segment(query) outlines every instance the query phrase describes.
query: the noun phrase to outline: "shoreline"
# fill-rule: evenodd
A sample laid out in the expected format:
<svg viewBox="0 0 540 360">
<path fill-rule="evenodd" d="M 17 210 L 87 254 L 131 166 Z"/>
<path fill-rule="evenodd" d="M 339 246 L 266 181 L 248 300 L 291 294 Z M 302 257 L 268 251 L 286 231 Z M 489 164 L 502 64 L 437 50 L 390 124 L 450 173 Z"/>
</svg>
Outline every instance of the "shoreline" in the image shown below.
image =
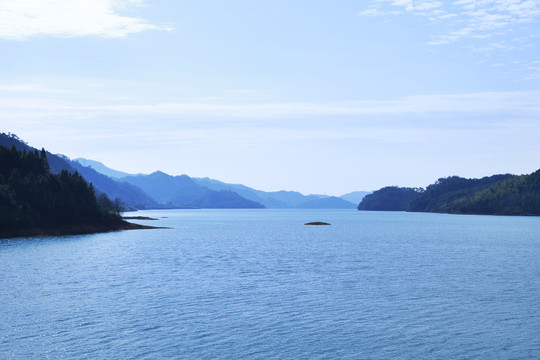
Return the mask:
<svg viewBox="0 0 540 360">
<path fill-rule="evenodd" d="M 25 237 L 55 236 L 78 235 L 83 235 L 130 230 L 163 229 L 171 229 L 166 227 L 160 227 L 136 224 L 122 220 L 121 221 L 112 223 L 89 223 L 65 225 L 46 227 L 38 227 L 19 229 L 15 229 L 0 233 L 0 239 L 18 238 Z"/>
</svg>

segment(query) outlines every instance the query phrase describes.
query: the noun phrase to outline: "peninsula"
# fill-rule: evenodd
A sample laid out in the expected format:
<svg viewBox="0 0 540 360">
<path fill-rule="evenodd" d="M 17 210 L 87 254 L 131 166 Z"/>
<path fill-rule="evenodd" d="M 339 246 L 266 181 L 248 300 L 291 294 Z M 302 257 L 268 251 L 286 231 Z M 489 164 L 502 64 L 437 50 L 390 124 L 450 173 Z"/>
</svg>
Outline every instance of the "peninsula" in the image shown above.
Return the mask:
<svg viewBox="0 0 540 360">
<path fill-rule="evenodd" d="M 69 235 L 138 229 L 150 229 L 154 227 L 130 223 L 123 220 L 120 214 L 122 207 L 118 201 L 111 201 L 104 193 L 97 196 L 92 184 L 88 184 L 76 171 L 72 173 L 64 170 L 57 174 L 51 174 L 45 150 L 25 151 L 18 151 L 15 147 L 9 148 L 0 146 L 0 238 L 58 235 Z"/>
</svg>

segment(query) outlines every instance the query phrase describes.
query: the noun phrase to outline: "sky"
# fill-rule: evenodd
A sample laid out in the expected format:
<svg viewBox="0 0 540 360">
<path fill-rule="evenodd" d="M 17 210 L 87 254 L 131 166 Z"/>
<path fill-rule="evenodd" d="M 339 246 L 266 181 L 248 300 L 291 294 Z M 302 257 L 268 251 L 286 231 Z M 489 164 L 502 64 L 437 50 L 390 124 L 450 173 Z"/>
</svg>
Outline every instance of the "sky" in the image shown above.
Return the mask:
<svg viewBox="0 0 540 360">
<path fill-rule="evenodd" d="M 458 0 L 454 1 L 372 0 L 227 0 L 0 0 L 0 131 L 14 133 L 32 146 L 73 158 L 82 157 L 103 162 L 108 167 L 131 173 L 150 173 L 159 169 L 170 174 L 209 177 L 268 191 L 285 190 L 332 195 L 391 186 L 424 187 L 445 176 L 481 177 L 499 173 L 527 174 L 540 169 L 540 0 Z"/>
</svg>

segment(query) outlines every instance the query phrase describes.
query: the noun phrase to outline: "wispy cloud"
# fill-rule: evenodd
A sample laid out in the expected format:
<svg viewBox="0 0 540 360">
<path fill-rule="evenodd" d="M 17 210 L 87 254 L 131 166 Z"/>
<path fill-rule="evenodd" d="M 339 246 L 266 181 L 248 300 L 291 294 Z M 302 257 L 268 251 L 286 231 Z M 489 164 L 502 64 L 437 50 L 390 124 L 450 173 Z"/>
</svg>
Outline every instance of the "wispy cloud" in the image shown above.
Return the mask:
<svg viewBox="0 0 540 360">
<path fill-rule="evenodd" d="M 406 14 L 426 18 L 427 22 L 435 26 L 430 27 L 430 38 L 426 43 L 431 46 L 439 46 L 457 43 L 463 43 L 468 52 L 493 60 L 495 64 L 502 62 L 509 52 L 514 52 L 512 57 L 521 56 L 530 57 L 530 54 L 524 55 L 526 49 L 537 47 L 538 27 L 540 20 L 540 0 L 458 0 L 443 2 L 428 0 L 372 0 L 371 5 L 359 13 L 360 16 L 393 16 Z M 514 66 L 525 74 L 524 79 L 537 79 L 538 73 L 535 66 L 522 67 Z M 492 59 L 496 53 L 499 59 Z"/>
<path fill-rule="evenodd" d="M 144 5 L 142 0 L 18 0 L 16 1 L 0 1 L 0 38 L 11 40 L 26 40 L 31 38 L 44 36 L 65 37 L 95 36 L 109 38 L 123 38 L 130 34 L 150 30 L 166 30 L 170 28 L 151 24 L 140 18 L 120 15 L 121 11 Z"/>
<path fill-rule="evenodd" d="M 59 89 L 47 87 L 40 84 L 28 83 L 22 84 L 14 84 L 0 85 L 0 91 L 14 92 L 18 92 L 29 93 L 29 92 L 36 93 L 51 93 L 62 94 L 71 93 L 70 90 Z"/>
<path fill-rule="evenodd" d="M 428 17 L 431 21 L 447 23 L 451 29 L 446 32 L 437 35 L 429 44 L 433 45 L 440 45 L 459 41 L 466 38 L 486 38 L 491 37 L 498 31 L 505 33 L 509 31 L 516 25 L 538 22 L 540 18 L 540 0 L 457 0 L 452 2 L 399 0 L 375 0 L 370 7 L 358 14 L 363 16 L 378 15 L 397 15 L 401 13 L 409 13 L 414 15 Z"/>
<path fill-rule="evenodd" d="M 527 68 L 530 72 L 528 76 L 528 79 L 531 80 L 539 80 L 540 78 L 540 60 L 536 60 L 538 61 L 533 61 L 527 64 L 526 63 Z"/>
<path fill-rule="evenodd" d="M 119 102 L 111 105 L 95 105 L 84 101 L 43 98 L 35 94 L 28 97 L 17 95 L 17 91 L 3 91 L 0 100 L 0 116 L 5 119 L 31 118 L 40 119 L 50 116 L 69 119 L 80 118 L 124 118 L 155 119 L 162 117 L 200 121 L 207 119 L 230 119 L 251 121 L 259 119 L 265 120 L 272 119 L 309 119 L 319 116 L 341 116 L 346 117 L 427 115 L 434 114 L 467 114 L 471 116 L 502 114 L 508 118 L 519 117 L 536 118 L 540 117 L 540 91 L 500 92 L 493 92 L 447 95 L 424 95 L 404 97 L 392 100 L 319 103 L 244 103 L 178 102 L 138 104 Z M 531 67 L 539 67 L 539 64 L 531 64 Z"/>
<path fill-rule="evenodd" d="M 397 15 L 402 14 L 402 12 L 400 11 L 382 11 L 381 9 L 377 8 L 368 8 L 358 13 L 359 16 L 372 16 L 374 17 L 378 16 Z"/>
</svg>

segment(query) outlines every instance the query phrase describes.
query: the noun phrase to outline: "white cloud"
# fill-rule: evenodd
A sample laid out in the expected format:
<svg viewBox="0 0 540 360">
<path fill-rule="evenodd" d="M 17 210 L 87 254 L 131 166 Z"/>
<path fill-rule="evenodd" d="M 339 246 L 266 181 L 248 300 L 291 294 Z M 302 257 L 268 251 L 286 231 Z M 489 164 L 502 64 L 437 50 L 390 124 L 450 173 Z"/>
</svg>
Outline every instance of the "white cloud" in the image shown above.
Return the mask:
<svg viewBox="0 0 540 360">
<path fill-rule="evenodd" d="M 119 15 L 119 11 L 143 5 L 141 0 L 17 0 L 0 0 L 0 38 L 11 40 L 25 40 L 31 38 L 43 36 L 65 37 L 96 36 L 110 38 L 122 38 L 130 34 L 147 30 L 168 29 L 164 27 L 150 24 L 143 19 Z"/>
</svg>

